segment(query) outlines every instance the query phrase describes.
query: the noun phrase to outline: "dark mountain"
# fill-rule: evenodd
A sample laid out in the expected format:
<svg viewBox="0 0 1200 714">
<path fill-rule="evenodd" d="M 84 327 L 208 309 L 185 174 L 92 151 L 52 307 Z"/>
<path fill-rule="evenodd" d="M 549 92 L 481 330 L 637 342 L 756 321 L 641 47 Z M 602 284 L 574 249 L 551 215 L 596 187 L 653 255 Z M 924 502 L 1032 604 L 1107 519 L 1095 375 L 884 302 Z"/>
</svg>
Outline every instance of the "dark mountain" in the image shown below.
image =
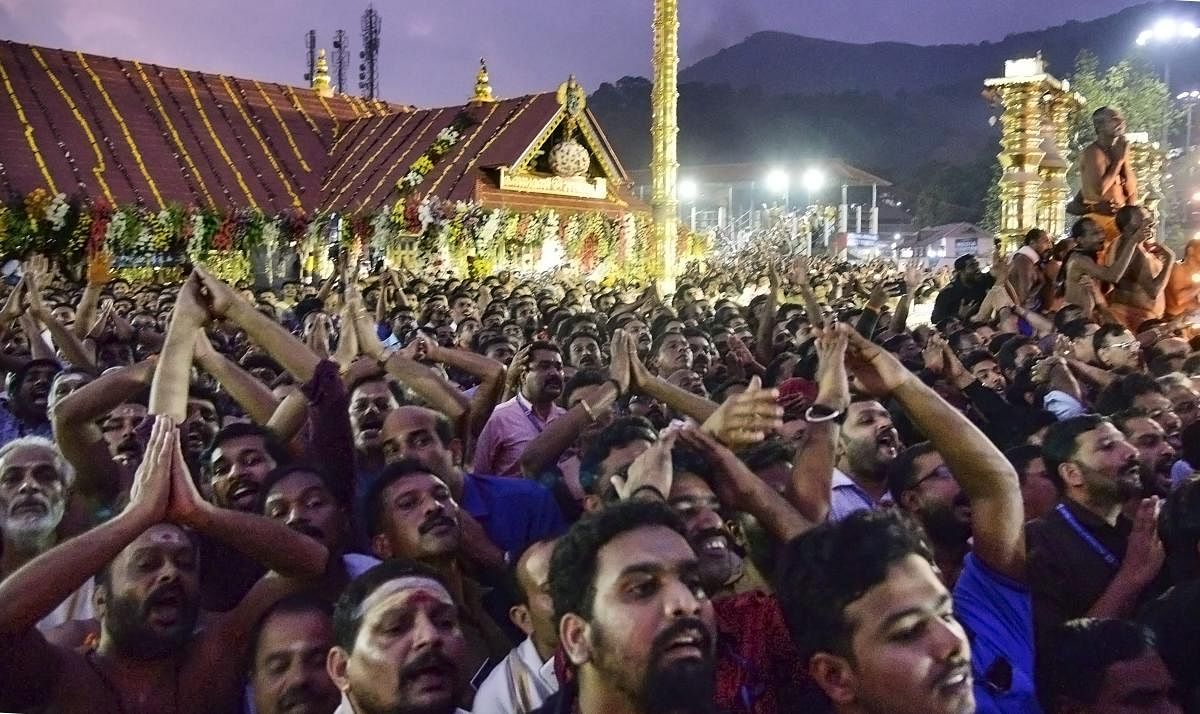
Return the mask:
<svg viewBox="0 0 1200 714">
<path fill-rule="evenodd" d="M 1068 76 L 1081 49 L 1091 50 L 1105 67 L 1132 55 L 1161 62 L 1163 50 L 1137 48 L 1136 34 L 1162 16 L 1200 18 L 1200 5 L 1182 2 L 1144 4 L 1104 18 L 1009 36 L 1000 42 L 971 45 L 920 46 L 898 43 L 852 44 L 763 31 L 686 69 L 681 73 L 679 154 L 681 163 L 690 164 L 834 156 L 895 181 L 894 195 L 922 209 L 918 219 L 926 223 L 979 219 L 998 147 L 998 130 L 987 121 L 994 112 L 980 97 L 984 78 L 1001 75 L 1005 60 L 1042 53 L 1055 76 Z M 649 162 L 650 82 L 642 78 L 629 77 L 600 86 L 589 102 L 628 168 L 644 168 Z M 1177 90 L 1200 84 L 1200 40 L 1171 49 L 1172 85 Z"/>
</svg>

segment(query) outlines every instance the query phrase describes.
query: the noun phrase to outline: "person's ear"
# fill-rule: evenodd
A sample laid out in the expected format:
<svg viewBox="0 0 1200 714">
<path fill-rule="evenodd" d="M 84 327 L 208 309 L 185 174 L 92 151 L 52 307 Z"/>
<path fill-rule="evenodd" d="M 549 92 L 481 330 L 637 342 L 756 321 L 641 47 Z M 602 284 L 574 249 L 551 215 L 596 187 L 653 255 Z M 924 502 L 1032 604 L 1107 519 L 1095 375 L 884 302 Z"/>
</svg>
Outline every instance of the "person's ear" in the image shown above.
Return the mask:
<svg viewBox="0 0 1200 714">
<path fill-rule="evenodd" d="M 528 607 L 524 604 L 512 606 L 508 612 L 509 618 L 512 623 L 527 636 L 531 635 L 533 631 L 532 623 Z"/>
<path fill-rule="evenodd" d="M 923 503 L 920 495 L 914 488 L 901 493 L 899 503 L 903 510 L 911 512 L 918 511 Z"/>
<path fill-rule="evenodd" d="M 326 670 L 336 687 L 343 693 L 347 692 L 350 684 L 347 670 L 348 670 L 349 653 L 340 646 L 335 646 L 330 649 L 326 659 Z"/>
<path fill-rule="evenodd" d="M 1059 465 L 1058 472 L 1062 480 L 1065 485 L 1078 487 L 1083 485 L 1084 481 L 1082 472 L 1075 463 L 1066 462 Z"/>
<path fill-rule="evenodd" d="M 844 658 L 824 652 L 820 652 L 813 655 L 809 662 L 809 672 L 811 677 L 835 705 L 849 705 L 855 698 L 856 678 L 848 661 Z"/>
<path fill-rule="evenodd" d="M 560 642 L 569 661 L 577 667 L 589 661 L 593 653 L 590 624 L 577 614 L 569 613 L 561 618 L 559 625 Z"/>
</svg>

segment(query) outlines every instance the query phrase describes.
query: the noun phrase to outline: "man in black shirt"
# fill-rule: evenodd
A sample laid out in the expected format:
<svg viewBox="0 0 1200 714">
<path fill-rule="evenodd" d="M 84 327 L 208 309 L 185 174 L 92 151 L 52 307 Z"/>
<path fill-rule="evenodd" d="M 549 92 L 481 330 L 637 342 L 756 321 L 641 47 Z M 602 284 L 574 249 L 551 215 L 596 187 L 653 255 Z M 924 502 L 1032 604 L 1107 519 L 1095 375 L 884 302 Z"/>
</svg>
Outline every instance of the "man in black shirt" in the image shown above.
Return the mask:
<svg viewBox="0 0 1200 714">
<path fill-rule="evenodd" d="M 955 274 L 950 283 L 938 293 L 931 317 L 933 323 L 939 325 L 946 319 L 969 317 L 977 312 L 988 292 L 995 285 L 995 280 L 991 275 L 982 273 L 978 261 L 974 255 L 963 255 L 956 259 L 954 264 Z"/>
</svg>

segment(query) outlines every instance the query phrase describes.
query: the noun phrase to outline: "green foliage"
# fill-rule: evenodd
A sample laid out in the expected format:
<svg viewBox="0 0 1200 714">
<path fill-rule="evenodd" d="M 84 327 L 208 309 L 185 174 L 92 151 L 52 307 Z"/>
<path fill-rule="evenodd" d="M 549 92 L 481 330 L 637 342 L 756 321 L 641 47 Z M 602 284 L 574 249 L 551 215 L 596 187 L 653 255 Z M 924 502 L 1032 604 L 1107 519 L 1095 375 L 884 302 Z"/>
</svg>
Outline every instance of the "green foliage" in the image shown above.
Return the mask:
<svg viewBox="0 0 1200 714">
<path fill-rule="evenodd" d="M 1073 157 L 1095 138 L 1090 113 L 1103 106 L 1118 107 L 1124 114 L 1129 132 L 1147 132 L 1152 141 L 1158 141 L 1165 119 L 1174 124 L 1180 117 L 1180 113 L 1173 109 L 1167 85 L 1160 80 L 1157 72 L 1143 61 L 1126 59 L 1102 71 L 1096 56 L 1086 49 L 1077 56 L 1074 72 L 1070 79 L 1072 90 L 1083 95 L 1087 102 L 1087 106 L 1074 117 L 1070 147 Z"/>
</svg>

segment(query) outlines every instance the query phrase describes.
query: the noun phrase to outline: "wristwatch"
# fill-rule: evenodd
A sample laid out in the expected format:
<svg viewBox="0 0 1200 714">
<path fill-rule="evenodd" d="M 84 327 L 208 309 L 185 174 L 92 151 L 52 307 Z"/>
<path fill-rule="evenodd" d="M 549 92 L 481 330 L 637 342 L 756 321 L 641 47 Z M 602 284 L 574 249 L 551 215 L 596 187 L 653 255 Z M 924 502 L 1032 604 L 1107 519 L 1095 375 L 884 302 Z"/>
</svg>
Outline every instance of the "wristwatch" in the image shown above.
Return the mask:
<svg viewBox="0 0 1200 714">
<path fill-rule="evenodd" d="M 805 421 L 811 423 L 821 423 L 835 421 L 840 424 L 844 422 L 845 414 L 843 410 L 834 409 L 826 405 L 818 404 L 814 404 L 805 411 L 804 418 Z"/>
</svg>

